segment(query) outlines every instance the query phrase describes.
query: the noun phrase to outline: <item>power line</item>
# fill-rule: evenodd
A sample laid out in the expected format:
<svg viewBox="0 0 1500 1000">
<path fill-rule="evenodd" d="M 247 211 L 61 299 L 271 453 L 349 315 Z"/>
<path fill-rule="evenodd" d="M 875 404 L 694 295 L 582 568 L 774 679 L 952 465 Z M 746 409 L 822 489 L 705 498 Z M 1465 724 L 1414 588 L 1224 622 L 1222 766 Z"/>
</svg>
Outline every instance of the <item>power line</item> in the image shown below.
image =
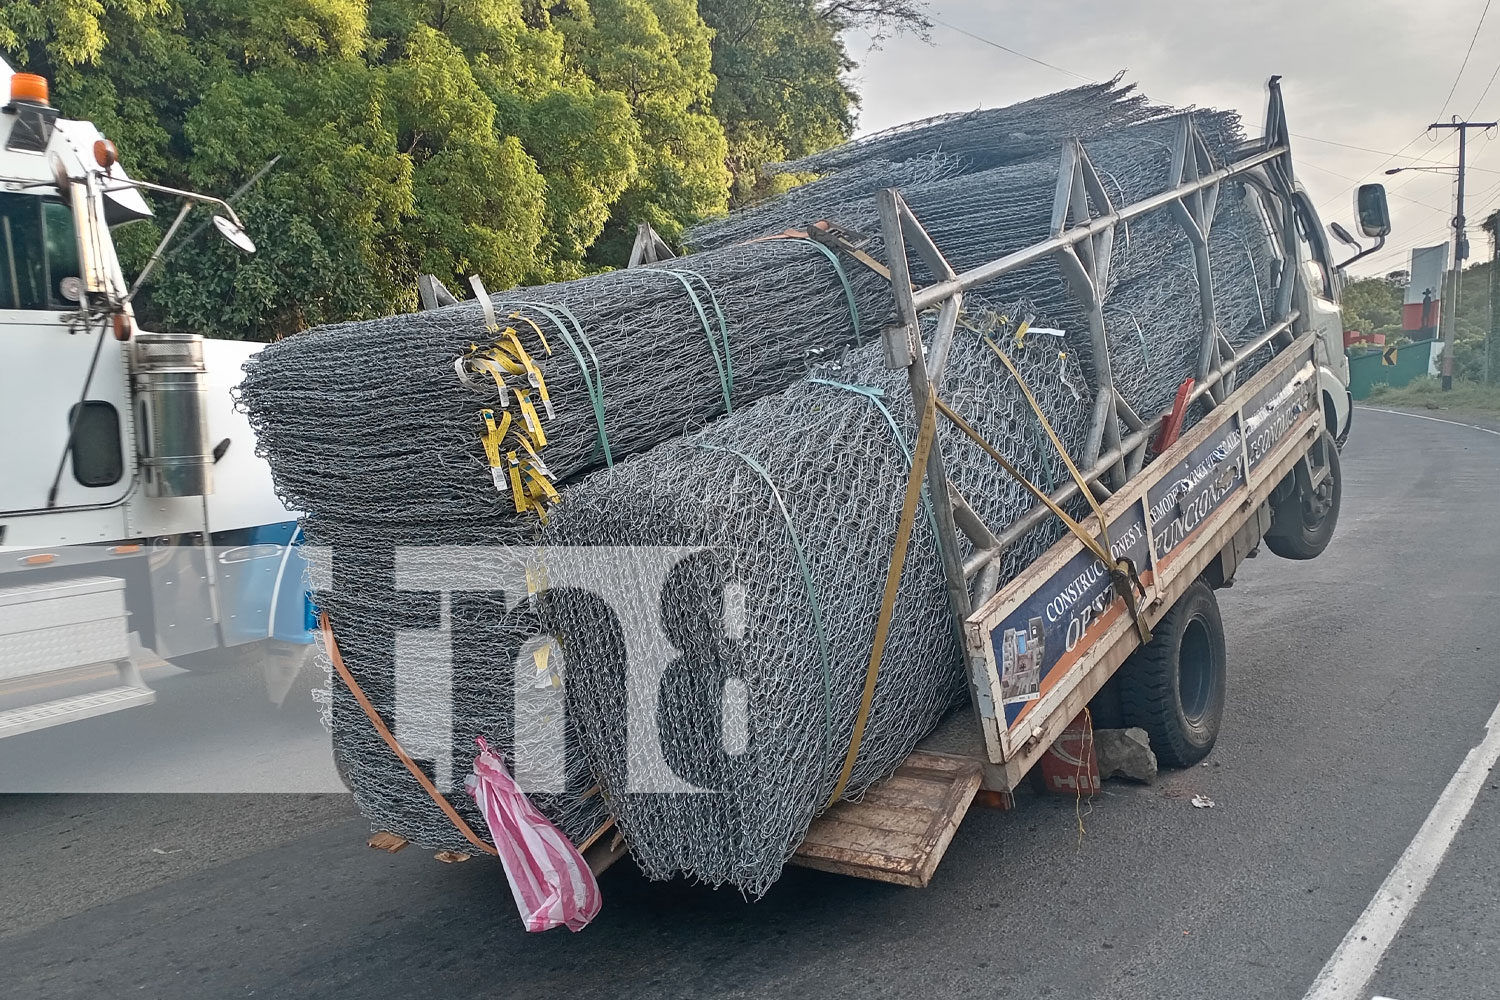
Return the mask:
<svg viewBox="0 0 1500 1000">
<path fill-rule="evenodd" d="M 1497 77 L 1500 77 L 1500 63 L 1497 63 L 1496 67 L 1484 89 L 1468 116 L 1469 118 L 1473 118 L 1494 84 Z"/>
<path fill-rule="evenodd" d="M 1491 5 L 1492 0 L 1486 0 L 1480 19 L 1474 30 L 1467 50 L 1449 93 L 1437 117 L 1441 119 L 1453 97 L 1457 87 L 1461 79 L 1473 50 L 1476 41 Z"/>
<path fill-rule="evenodd" d="M 1398 245 L 1388 247 L 1374 254 L 1364 262 L 1365 266 L 1399 255 L 1404 258 L 1412 249 L 1433 245 L 1432 241 L 1445 236 L 1451 236 L 1453 230 L 1451 223 L 1426 230 L 1416 237 L 1406 237 L 1404 242 Z M 1466 225 L 1466 231 L 1478 231 L 1484 228 L 1483 223 Z M 1448 241 L 1445 239 L 1441 242 L 1446 245 Z"/>
<path fill-rule="evenodd" d="M 1388 156 L 1393 159 L 1399 157 L 1400 153 L 1390 153 L 1384 150 L 1310 136 L 1293 132 L 1291 136 L 1304 140 L 1354 150 Z M 1443 161 L 1428 158 L 1414 157 L 1406 157 L 1416 163 L 1428 163 L 1444 165 Z M 1469 170 L 1500 174 L 1500 170 L 1470 166 Z"/>
<path fill-rule="evenodd" d="M 1472 36 L 1468 49 L 1448 95 L 1437 117 L 1440 118 L 1447 109 L 1466 66 L 1481 28 L 1487 16 L 1492 0 L 1487 0 Z M 1390 155 L 1375 168 L 1364 175 L 1365 178 L 1382 169 L 1402 154 L 1431 129 L 1427 129 L 1419 133 L 1406 143 L 1395 153 Z M 1318 206 L 1320 210 L 1346 196 L 1357 184 L 1345 189 L 1333 198 L 1326 201 Z"/>
<path fill-rule="evenodd" d="M 1030 55 L 982 36 L 973 32 L 933 17 L 932 22 L 960 34 L 1041 66 L 1077 79 L 1086 83 L 1094 83 L 1098 81 Z"/>
<path fill-rule="evenodd" d="M 1399 157 L 1420 138 L 1427 134 L 1428 130 L 1424 129 L 1407 142 L 1394 153 L 1388 155 L 1386 159 L 1362 176 L 1360 180 L 1351 185 L 1332 198 L 1327 199 L 1318 206 L 1319 211 L 1342 199 L 1365 179 L 1382 169 L 1388 164 Z"/>
</svg>

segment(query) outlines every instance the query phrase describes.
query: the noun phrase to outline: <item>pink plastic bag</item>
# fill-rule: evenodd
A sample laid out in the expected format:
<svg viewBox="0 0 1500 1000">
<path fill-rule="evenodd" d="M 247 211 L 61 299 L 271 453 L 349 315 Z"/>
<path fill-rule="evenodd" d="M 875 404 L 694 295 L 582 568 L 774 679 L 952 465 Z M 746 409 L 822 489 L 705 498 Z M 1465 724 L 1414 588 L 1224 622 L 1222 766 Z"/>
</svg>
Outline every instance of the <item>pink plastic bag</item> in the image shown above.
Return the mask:
<svg viewBox="0 0 1500 1000">
<path fill-rule="evenodd" d="M 577 933 L 598 914 L 602 900 L 595 877 L 574 845 L 531 804 L 506 770 L 502 759 L 492 752 L 483 738 L 476 740 L 482 753 L 475 759 L 474 772 L 465 781 L 466 790 L 474 797 L 487 823 L 522 918 L 531 933 L 564 926 Z"/>
</svg>

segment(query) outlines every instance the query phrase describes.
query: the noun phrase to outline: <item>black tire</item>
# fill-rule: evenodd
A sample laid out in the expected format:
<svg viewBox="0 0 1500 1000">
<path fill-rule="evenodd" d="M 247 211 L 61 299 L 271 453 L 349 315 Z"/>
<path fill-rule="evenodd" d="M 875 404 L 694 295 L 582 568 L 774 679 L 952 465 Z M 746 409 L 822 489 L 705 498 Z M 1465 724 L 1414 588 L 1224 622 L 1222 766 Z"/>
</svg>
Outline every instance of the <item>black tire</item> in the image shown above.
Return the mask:
<svg viewBox="0 0 1500 1000">
<path fill-rule="evenodd" d="M 1331 541 L 1337 524 L 1341 503 L 1342 483 L 1340 458 L 1337 445 L 1331 434 L 1325 429 L 1319 450 L 1328 466 L 1329 474 L 1320 490 L 1319 502 L 1325 508 L 1316 515 L 1310 513 L 1301 491 L 1295 491 L 1273 510 L 1272 526 L 1265 536 L 1265 544 L 1275 555 L 1294 560 L 1309 560 L 1321 555 Z"/>
<path fill-rule="evenodd" d="M 1117 672 L 1121 712 L 1125 726 L 1145 729 L 1160 764 L 1173 767 L 1189 767 L 1207 756 L 1217 740 L 1224 707 L 1227 682 L 1227 661 L 1223 628 L 1213 589 L 1198 579 L 1155 626 L 1152 641 L 1132 654 Z"/>
</svg>

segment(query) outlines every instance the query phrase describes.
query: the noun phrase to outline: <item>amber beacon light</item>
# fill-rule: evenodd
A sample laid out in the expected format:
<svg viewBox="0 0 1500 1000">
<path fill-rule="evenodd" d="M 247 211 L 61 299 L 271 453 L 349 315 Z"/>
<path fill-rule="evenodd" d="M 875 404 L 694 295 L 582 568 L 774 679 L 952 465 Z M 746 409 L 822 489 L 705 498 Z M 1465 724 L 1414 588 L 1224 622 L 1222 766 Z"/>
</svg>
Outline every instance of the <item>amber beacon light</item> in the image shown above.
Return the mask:
<svg viewBox="0 0 1500 1000">
<path fill-rule="evenodd" d="M 12 102 L 22 101 L 44 105 L 48 105 L 49 92 L 47 79 L 39 75 L 26 73 L 14 73 L 11 78 L 10 98 Z"/>
</svg>

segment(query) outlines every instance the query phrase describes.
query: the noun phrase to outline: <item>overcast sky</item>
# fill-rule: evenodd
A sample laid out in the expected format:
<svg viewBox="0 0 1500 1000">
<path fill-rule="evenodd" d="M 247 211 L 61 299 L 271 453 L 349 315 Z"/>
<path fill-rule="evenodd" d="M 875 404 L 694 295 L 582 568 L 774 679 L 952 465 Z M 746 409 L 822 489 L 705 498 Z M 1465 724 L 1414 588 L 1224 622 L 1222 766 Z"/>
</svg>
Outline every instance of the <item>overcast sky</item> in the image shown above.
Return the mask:
<svg viewBox="0 0 1500 1000">
<path fill-rule="evenodd" d="M 1500 117 L 1500 78 L 1484 93 L 1500 65 L 1500 3 L 1484 21 L 1451 101 L 1444 107 L 1487 0 L 1117 0 L 1045 0 L 1026 4 L 997 0 L 933 0 L 930 13 L 938 20 L 930 44 L 905 36 L 868 51 L 862 37 L 849 40 L 861 63 L 855 78 L 863 98 L 861 133 L 947 111 L 1002 105 L 1076 84 L 1080 79 L 1007 53 L 955 30 L 968 31 L 1088 79 L 1106 79 L 1122 69 L 1154 102 L 1238 109 L 1256 132 L 1263 125 L 1266 80 L 1281 73 L 1298 177 L 1309 190 L 1325 222 L 1340 221 L 1353 230 L 1352 190 L 1357 180 L 1386 182 L 1395 227 L 1385 250 L 1354 268 L 1372 274 L 1407 267 L 1410 247 L 1444 241 L 1453 212 L 1453 174 L 1409 171 L 1386 177 L 1383 169 L 1411 164 L 1456 163 L 1456 141 L 1450 134 L 1422 136 L 1425 125 L 1454 115 L 1487 121 Z M 1500 138 L 1471 131 L 1466 215 L 1472 227 L 1500 205 Z M 1471 262 L 1491 254 L 1487 235 L 1471 229 Z M 1385 161 L 1416 138 L 1400 157 Z"/>
</svg>

